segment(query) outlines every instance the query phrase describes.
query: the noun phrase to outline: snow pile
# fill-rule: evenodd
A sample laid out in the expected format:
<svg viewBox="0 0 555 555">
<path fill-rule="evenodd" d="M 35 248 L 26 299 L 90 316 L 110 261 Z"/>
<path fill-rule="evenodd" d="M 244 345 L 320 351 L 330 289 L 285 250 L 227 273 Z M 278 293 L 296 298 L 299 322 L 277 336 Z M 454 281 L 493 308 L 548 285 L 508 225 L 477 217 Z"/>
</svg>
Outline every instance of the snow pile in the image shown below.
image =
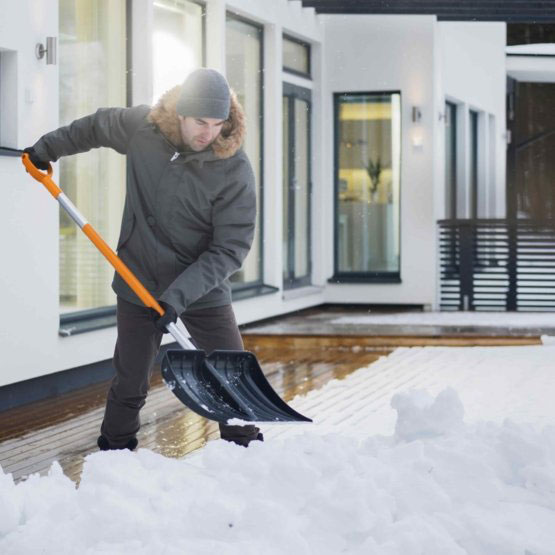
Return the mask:
<svg viewBox="0 0 555 555">
<path fill-rule="evenodd" d="M 550 427 L 541 430 L 511 422 L 463 424 L 463 407 L 455 391 L 447 389 L 434 398 L 420 391 L 395 395 L 391 401 L 398 414 L 395 435 L 354 438 L 336 434 L 321 435 L 308 433 L 243 448 L 221 442 L 212 442 L 195 457 L 182 460 L 167 459 L 150 451 L 96 453 L 87 457 L 80 487 L 76 489 L 55 464 L 47 478 L 35 476 L 15 486 L 8 475 L 0 476 L 0 552 L 4 554 L 120 554 L 285 554 L 465 554 L 553 554 L 555 543 L 555 430 Z"/>
<path fill-rule="evenodd" d="M 430 437 L 440 436 L 461 428 L 463 424 L 464 408 L 457 394 L 452 388 L 444 389 L 434 400 L 427 391 L 414 391 L 396 394 L 391 401 L 391 406 L 397 411 L 398 415 L 395 429 L 395 433 L 398 438 L 408 441 Z"/>
</svg>

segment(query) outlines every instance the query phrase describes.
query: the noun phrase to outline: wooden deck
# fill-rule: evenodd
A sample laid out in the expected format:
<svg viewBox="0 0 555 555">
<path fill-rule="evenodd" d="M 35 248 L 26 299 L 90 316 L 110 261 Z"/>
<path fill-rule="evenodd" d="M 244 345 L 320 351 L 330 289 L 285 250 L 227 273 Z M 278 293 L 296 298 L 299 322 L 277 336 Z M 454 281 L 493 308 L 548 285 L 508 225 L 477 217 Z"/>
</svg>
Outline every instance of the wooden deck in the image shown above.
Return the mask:
<svg viewBox="0 0 555 555">
<path fill-rule="evenodd" d="M 78 482 L 85 456 L 96 450 L 96 440 L 103 414 L 105 397 L 110 383 L 106 382 L 65 395 L 1 413 L 0 436 L 0 464 L 4 472 L 10 472 L 17 481 L 32 473 L 47 471 L 53 461 L 57 460 L 70 478 Z M 357 368 L 368 365 L 387 352 L 382 349 L 355 353 L 341 349 L 302 348 L 286 346 L 278 349 L 255 346 L 246 338 L 247 347 L 255 351 L 267 377 L 279 394 L 286 400 L 320 387 L 332 378 L 342 378 Z M 219 438 L 218 425 L 200 417 L 183 406 L 161 382 L 160 373 L 156 370 L 147 402 L 141 413 L 142 427 L 138 437 L 141 446 L 170 457 L 180 457 L 202 446 L 209 440 Z"/>
<path fill-rule="evenodd" d="M 528 345 L 541 343 L 539 337 L 502 335 L 476 336 L 360 335 L 332 335 L 318 332 L 322 329 L 314 329 L 309 333 L 284 333 L 288 328 L 281 322 L 279 333 L 268 333 L 268 323 L 259 328 L 251 327 L 243 331 L 246 348 L 256 354 L 267 377 L 277 392 L 287 401 L 298 395 L 321 387 L 332 378 L 341 379 L 358 368 L 369 365 L 398 346 L 449 345 Z M 96 441 L 103 414 L 105 398 L 109 383 L 105 382 L 69 394 L 0 413 L 0 464 L 4 472 L 12 473 L 15 479 L 19 480 L 32 473 L 47 471 L 53 461 L 57 460 L 70 478 L 78 483 L 85 455 L 97 450 Z M 138 437 L 140 446 L 170 457 L 180 457 L 204 445 L 208 441 L 219 437 L 217 424 L 198 416 L 183 406 L 161 382 L 160 373 L 156 370 L 147 402 L 141 413 L 142 427 Z"/>
</svg>

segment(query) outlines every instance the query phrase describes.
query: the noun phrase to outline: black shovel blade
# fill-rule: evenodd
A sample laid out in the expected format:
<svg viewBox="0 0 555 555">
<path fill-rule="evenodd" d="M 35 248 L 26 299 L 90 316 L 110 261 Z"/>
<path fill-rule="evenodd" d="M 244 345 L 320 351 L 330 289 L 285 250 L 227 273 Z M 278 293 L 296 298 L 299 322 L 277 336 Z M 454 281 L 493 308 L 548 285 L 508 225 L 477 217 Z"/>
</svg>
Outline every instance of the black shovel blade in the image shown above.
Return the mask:
<svg viewBox="0 0 555 555">
<path fill-rule="evenodd" d="M 204 351 L 196 350 L 172 350 L 167 351 L 162 362 L 162 374 L 165 382 L 177 397 L 189 408 L 204 417 L 221 422 L 236 418 L 247 421 L 266 422 L 291 422 L 296 421 L 311 422 L 312 420 L 296 412 L 283 401 L 273 389 L 265 377 L 255 356 L 249 352 L 216 350 L 207 357 Z"/>
</svg>

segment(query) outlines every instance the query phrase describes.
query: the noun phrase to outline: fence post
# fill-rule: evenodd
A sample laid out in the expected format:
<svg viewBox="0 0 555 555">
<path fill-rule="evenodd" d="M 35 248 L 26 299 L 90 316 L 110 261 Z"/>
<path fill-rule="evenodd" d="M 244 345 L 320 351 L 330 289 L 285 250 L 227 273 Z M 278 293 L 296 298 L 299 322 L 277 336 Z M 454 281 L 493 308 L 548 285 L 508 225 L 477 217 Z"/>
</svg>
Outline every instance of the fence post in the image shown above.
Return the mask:
<svg viewBox="0 0 555 555">
<path fill-rule="evenodd" d="M 459 243 L 460 253 L 460 301 L 459 310 L 468 311 L 474 311 L 473 284 L 474 254 L 474 227 L 473 222 L 461 222 L 459 228 L 460 245 Z"/>
<path fill-rule="evenodd" d="M 506 311 L 517 311 L 517 253 L 518 225 L 516 221 L 509 220 L 507 223 L 508 253 L 507 268 L 508 284 L 508 288 L 506 300 Z"/>
</svg>

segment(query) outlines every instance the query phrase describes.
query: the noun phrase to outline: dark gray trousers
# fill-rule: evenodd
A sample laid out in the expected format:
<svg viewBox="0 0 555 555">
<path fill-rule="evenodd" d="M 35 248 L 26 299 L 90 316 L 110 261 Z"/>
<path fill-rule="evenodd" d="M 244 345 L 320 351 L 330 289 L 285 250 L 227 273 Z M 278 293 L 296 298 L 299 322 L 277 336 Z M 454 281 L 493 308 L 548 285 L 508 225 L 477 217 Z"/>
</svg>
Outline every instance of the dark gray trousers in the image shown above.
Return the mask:
<svg viewBox="0 0 555 555">
<path fill-rule="evenodd" d="M 150 309 L 130 303 L 118 297 L 117 302 L 117 328 L 118 334 L 113 361 L 116 373 L 107 396 L 107 402 L 101 432 L 112 447 L 122 447 L 137 434 L 140 427 L 139 411 L 144 406 L 148 390 L 154 362 L 161 344 L 162 333 L 155 327 Z M 243 343 L 231 305 L 215 307 L 184 312 L 180 317 L 187 328 L 194 344 L 208 353 L 216 349 L 235 350 L 243 350 Z M 255 439 L 259 430 L 254 426 L 228 426 L 220 423 L 221 437 L 228 440 Z"/>
</svg>

